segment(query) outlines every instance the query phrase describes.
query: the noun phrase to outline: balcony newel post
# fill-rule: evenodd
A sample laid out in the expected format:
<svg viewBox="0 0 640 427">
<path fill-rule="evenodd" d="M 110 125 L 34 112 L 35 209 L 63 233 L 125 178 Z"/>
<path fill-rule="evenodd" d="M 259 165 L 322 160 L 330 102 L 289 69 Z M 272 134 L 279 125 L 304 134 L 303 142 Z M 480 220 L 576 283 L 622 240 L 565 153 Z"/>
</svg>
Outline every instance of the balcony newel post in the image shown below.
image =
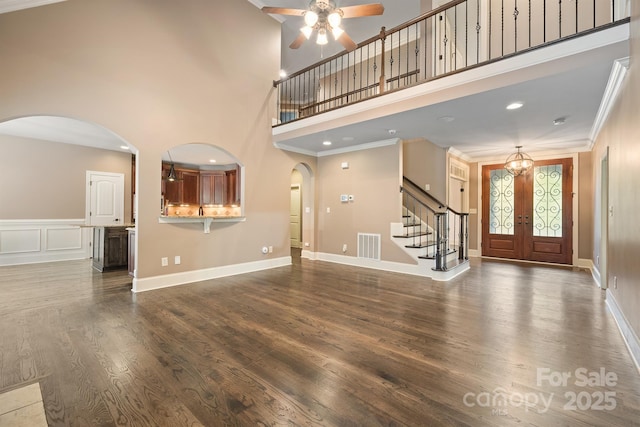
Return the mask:
<svg viewBox="0 0 640 427">
<path fill-rule="evenodd" d="M 441 243 L 442 238 L 441 231 L 441 218 L 442 218 L 440 214 L 436 213 L 435 215 L 436 225 L 435 230 L 436 228 L 436 236 L 435 241 L 436 245 L 435 264 L 435 271 L 442 271 Z"/>
<path fill-rule="evenodd" d="M 379 92 L 380 94 L 384 93 L 385 89 L 385 48 L 386 32 L 386 28 L 383 26 L 380 31 L 379 37 L 381 41 L 381 71 L 379 83 Z"/>
</svg>

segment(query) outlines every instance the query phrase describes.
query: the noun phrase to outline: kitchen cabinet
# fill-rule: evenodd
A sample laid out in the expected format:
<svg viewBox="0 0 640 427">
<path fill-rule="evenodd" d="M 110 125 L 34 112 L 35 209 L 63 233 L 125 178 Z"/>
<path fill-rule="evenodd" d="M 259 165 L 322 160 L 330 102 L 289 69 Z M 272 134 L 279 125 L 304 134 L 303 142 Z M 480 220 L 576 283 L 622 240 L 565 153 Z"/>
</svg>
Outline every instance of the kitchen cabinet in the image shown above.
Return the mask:
<svg viewBox="0 0 640 427">
<path fill-rule="evenodd" d="M 203 205 L 221 205 L 225 204 L 224 196 L 226 192 L 225 177 L 225 171 L 210 171 L 204 172 L 204 171 L 200 173 L 201 197 L 201 201 Z"/>
<path fill-rule="evenodd" d="M 125 226 L 96 226 L 93 230 L 93 268 L 101 272 L 109 269 L 126 268 L 128 264 L 128 233 Z"/>
<path fill-rule="evenodd" d="M 185 168 L 175 167 L 177 181 L 170 181 L 166 180 L 170 169 L 170 163 L 162 163 L 162 193 L 167 204 L 181 204 L 200 205 L 200 175 L 199 171 Z"/>
<path fill-rule="evenodd" d="M 226 205 L 239 204 L 239 197 L 237 172 L 235 169 L 224 171 L 200 171 L 201 205 Z"/>
</svg>

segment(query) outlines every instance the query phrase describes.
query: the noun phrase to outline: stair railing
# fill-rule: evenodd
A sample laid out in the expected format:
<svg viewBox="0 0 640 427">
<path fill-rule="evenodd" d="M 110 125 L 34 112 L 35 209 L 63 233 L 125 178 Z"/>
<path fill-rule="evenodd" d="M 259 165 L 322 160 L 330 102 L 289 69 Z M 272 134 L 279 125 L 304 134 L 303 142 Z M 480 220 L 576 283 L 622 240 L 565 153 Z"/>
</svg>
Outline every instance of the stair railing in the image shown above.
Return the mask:
<svg viewBox="0 0 640 427">
<path fill-rule="evenodd" d="M 277 126 L 370 99 L 517 55 L 570 39 L 629 22 L 629 9 L 624 0 L 555 0 L 495 2 L 482 0 L 453 0 L 392 29 L 381 28 L 380 33 L 360 43 L 354 51 L 343 51 L 272 83 L 277 90 L 277 119 L 272 126 Z"/>
<path fill-rule="evenodd" d="M 410 222 L 408 228 L 405 224 L 405 237 L 413 238 L 413 244 L 406 247 L 422 247 L 426 248 L 424 255 L 419 256 L 419 258 L 435 260 L 435 271 L 448 271 L 448 255 L 457 251 L 457 264 L 468 260 L 468 213 L 457 212 L 438 200 L 408 178 L 403 177 L 403 185 L 399 188 L 403 195 L 403 217 Z M 433 240 L 428 239 L 430 235 L 436 236 Z M 408 231 L 413 227 L 413 235 Z M 414 227 L 418 227 L 417 232 Z"/>
</svg>

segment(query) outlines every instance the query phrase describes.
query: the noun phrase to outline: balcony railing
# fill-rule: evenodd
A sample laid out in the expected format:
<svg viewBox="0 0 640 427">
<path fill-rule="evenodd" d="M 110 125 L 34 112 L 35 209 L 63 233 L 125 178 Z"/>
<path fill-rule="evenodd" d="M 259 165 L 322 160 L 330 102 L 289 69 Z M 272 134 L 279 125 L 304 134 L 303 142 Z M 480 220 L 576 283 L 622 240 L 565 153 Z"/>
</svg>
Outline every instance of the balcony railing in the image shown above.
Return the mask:
<svg viewBox="0 0 640 427">
<path fill-rule="evenodd" d="M 499 60 L 629 21 L 629 0 L 455 0 L 388 31 L 383 27 L 379 34 L 363 42 L 352 52 L 344 51 L 273 83 L 278 91 L 278 121 L 275 126 L 319 114 Z"/>
</svg>

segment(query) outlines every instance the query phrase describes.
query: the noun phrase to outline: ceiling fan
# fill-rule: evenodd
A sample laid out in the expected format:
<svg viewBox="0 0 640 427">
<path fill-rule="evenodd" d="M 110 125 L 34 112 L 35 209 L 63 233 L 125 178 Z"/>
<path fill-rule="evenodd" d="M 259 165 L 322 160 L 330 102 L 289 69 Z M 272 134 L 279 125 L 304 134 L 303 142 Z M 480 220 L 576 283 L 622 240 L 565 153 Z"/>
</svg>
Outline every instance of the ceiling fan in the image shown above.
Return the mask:
<svg viewBox="0 0 640 427">
<path fill-rule="evenodd" d="M 384 5 L 377 3 L 349 6 L 338 8 L 333 0 L 312 0 L 307 9 L 297 9 L 278 7 L 263 7 L 261 10 L 265 13 L 298 16 L 303 16 L 305 21 L 305 26 L 301 28 L 301 32 L 289 47 L 293 49 L 299 48 L 305 40 L 310 38 L 315 29 L 317 33 L 316 43 L 320 45 L 328 44 L 328 33 L 331 32 L 336 40 L 340 42 L 347 51 L 352 51 L 358 46 L 345 31 L 340 26 L 342 19 L 367 16 L 382 15 L 384 11 Z"/>
</svg>

